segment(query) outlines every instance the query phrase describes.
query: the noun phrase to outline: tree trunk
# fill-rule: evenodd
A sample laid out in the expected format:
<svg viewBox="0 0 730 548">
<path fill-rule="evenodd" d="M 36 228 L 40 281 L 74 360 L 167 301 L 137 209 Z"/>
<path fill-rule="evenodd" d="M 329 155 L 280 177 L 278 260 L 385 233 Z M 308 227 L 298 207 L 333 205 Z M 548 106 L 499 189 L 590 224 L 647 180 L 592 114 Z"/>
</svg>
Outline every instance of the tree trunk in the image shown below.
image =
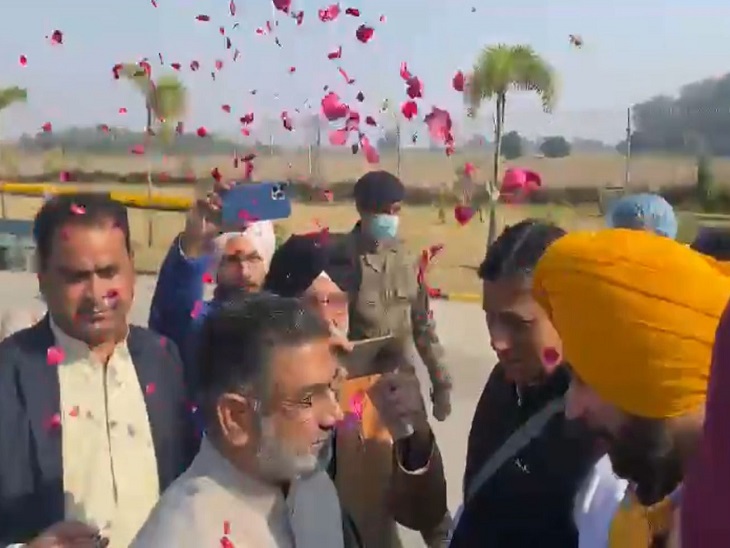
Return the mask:
<svg viewBox="0 0 730 548">
<path fill-rule="evenodd" d="M 151 199 L 153 192 L 152 167 L 152 160 L 148 155 L 147 186 L 147 190 L 148 204 Z M 148 248 L 153 246 L 153 210 L 148 208 L 147 215 Z M 146 136 L 147 146 L 150 141 L 150 133 L 152 125 L 152 109 L 148 102 L 147 107 L 147 117 Z"/>
<path fill-rule="evenodd" d="M 489 217 L 487 247 L 491 246 L 497 236 L 496 216 L 497 210 L 497 206 L 496 191 L 499 187 L 499 172 L 501 152 L 501 142 L 503 127 L 506 98 L 504 94 L 497 95 L 496 106 L 495 142 L 492 179 L 489 185 Z"/>
</svg>

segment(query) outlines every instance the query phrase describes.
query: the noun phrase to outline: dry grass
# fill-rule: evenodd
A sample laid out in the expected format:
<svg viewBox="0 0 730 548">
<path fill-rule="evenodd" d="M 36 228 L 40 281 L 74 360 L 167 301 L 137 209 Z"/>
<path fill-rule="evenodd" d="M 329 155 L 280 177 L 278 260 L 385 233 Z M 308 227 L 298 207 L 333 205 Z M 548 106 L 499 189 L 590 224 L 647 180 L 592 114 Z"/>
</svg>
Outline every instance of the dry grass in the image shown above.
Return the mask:
<svg viewBox="0 0 730 548">
<path fill-rule="evenodd" d="M 437 208 L 408 206 L 403 210 L 402 235 L 411 250 L 416 253 L 434 244 L 445 244 L 445 250 L 435 261 L 429 273 L 429 283 L 448 292 L 479 292 L 479 284 L 474 271 L 484 253 L 487 226 L 475 218 L 465 226 L 458 226 L 450 211 L 446 212 L 447 216 L 446 223 L 440 224 Z M 158 269 L 170 243 L 183 226 L 184 216 L 178 213 L 130 210 L 130 219 L 138 269 L 146 271 L 154 271 Z M 356 220 L 356 214 L 353 207 L 339 204 L 326 204 L 314 205 L 296 204 L 291 218 L 280 223 L 284 232 L 312 232 L 322 225 L 334 232 L 348 230 Z M 567 228 L 586 228 L 600 225 L 597 209 L 591 208 L 580 209 L 557 206 L 507 206 L 500 211 L 500 224 L 513 223 L 528 216 L 533 216 L 551 219 Z M 40 199 L 14 196 L 7 198 L 7 218 L 26 219 L 32 218 L 40 204 Z M 153 247 L 147 247 L 147 224 L 148 214 L 153 218 Z"/>
<path fill-rule="evenodd" d="M 526 167 L 540 172 L 545 185 L 554 187 L 601 186 L 623 182 L 625 165 L 623 157 L 617 154 L 579 154 L 561 159 L 546 159 L 527 157 L 506 163 L 505 168 L 512 166 Z M 151 161 L 154 170 L 176 175 L 186 175 L 185 163 L 189 163 L 197 175 L 208 178 L 212 167 L 218 167 L 226 177 L 240 175 L 241 170 L 234 170 L 230 156 L 197 157 L 184 160 L 176 157 L 147 158 L 129 155 L 113 157 L 68 155 L 63 162 L 66 169 L 98 170 L 117 173 L 144 172 Z M 487 154 L 464 152 L 449 158 L 441 152 L 407 149 L 402 153 L 401 176 L 408 185 L 436 185 L 454 182 L 455 170 L 468 161 L 478 166 L 477 181 L 484 180 L 490 173 L 491 157 Z M 692 184 L 695 180 L 695 159 L 691 157 L 649 155 L 633 157 L 631 183 L 645 187 L 656 188 L 666 185 Z M 255 177 L 260 180 L 301 179 L 310 177 L 307 153 L 291 151 L 275 156 L 261 156 L 256 159 Z M 322 152 L 320 164 L 322 181 L 333 182 L 356 179 L 372 167 L 363 160 L 362 156 L 328 150 Z M 44 169 L 44 159 L 41 155 L 17 157 L 18 174 L 27 175 L 42 173 Z M 713 163 L 716 181 L 730 185 L 730 160 L 717 158 Z M 396 171 L 396 159 L 394 153 L 383 153 L 380 165 L 383 169 Z M 0 166 L 0 179 L 6 169 Z M 5 173 L 4 178 L 10 178 L 10 173 Z"/>
</svg>

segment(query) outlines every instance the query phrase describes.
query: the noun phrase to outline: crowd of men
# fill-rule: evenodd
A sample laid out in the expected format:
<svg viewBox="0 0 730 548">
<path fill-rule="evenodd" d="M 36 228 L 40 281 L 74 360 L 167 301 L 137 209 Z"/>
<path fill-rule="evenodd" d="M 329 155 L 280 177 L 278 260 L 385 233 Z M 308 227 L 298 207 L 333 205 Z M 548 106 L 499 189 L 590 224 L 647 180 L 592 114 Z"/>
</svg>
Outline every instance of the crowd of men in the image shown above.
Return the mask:
<svg viewBox="0 0 730 548">
<path fill-rule="evenodd" d="M 47 312 L 37 315 L 21 311 L 4 318 L 0 356 L 0 546 L 39 548 L 103 547 L 399 548 L 398 524 L 420 532 L 428 548 L 715 548 L 730 546 L 730 338 L 728 239 L 722 232 L 703 232 L 691 247 L 676 242 L 677 220 L 670 206 L 658 195 L 630 195 L 612 206 L 605 230 L 569 232 L 549 223 L 529 219 L 504 229 L 479 268 L 487 330 L 498 359 L 479 400 L 472 422 L 463 477 L 463 505 L 453 519 L 447 507 L 445 469 L 427 414 L 443 422 L 450 415 L 452 382 L 417 264 L 397 236 L 404 185 L 390 173 L 378 171 L 365 174 L 353 188 L 359 220 L 350 233 L 295 234 L 277 247 L 272 222 L 258 221 L 227 233 L 216 220 L 229 183 L 220 183 L 190 210 L 183 232 L 173 241 L 160 270 L 146 328 L 130 325 L 128 317 L 134 296 L 135 270 L 126 208 L 101 194 L 64 194 L 46 200 L 35 218 L 38 282 Z M 376 373 L 348 378 L 346 365 L 357 341 L 388 337 L 372 360 Z M 431 406 L 423 401 L 410 347 L 414 345 L 430 377 Z M 215 281 L 214 298 L 204 301 L 205 284 Z"/>
</svg>

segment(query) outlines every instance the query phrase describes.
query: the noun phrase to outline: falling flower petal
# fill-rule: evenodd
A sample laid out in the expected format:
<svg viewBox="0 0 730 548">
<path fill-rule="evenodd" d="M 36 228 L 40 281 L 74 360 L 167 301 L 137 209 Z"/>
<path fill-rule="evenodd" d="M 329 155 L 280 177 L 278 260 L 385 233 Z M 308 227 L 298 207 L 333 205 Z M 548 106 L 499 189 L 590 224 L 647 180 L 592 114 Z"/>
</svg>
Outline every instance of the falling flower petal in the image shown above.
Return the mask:
<svg viewBox="0 0 730 548">
<path fill-rule="evenodd" d="M 171 68 L 172 68 L 177 71 L 181 70 L 181 64 L 176 62 L 170 64 Z"/>
<path fill-rule="evenodd" d="M 79 406 L 73 406 L 69 411 L 69 413 L 68 413 L 70 417 L 78 417 L 80 409 L 79 410 Z"/>
<path fill-rule="evenodd" d="M 27 66 L 27 61 L 28 63 L 27 57 L 24 55 L 20 55 L 19 58 L 19 64 L 23 67 Z"/>
<path fill-rule="evenodd" d="M 227 104 L 225 104 L 221 107 L 224 112 L 229 113 L 231 112 L 231 106 Z"/>
<path fill-rule="evenodd" d="M 56 366 L 62 363 L 65 357 L 64 350 L 60 347 L 56 346 L 48 347 L 46 361 L 48 365 L 52 366 Z"/>
<path fill-rule="evenodd" d="M 203 126 L 200 126 L 196 131 L 197 136 L 203 138 L 201 137 L 206 137 L 208 133 L 207 129 Z"/>
<path fill-rule="evenodd" d="M 63 44 L 63 33 L 59 30 L 54 30 L 51 36 L 51 42 L 56 45 L 60 45 Z"/>
<path fill-rule="evenodd" d="M 401 108 L 401 112 L 406 119 L 410 120 L 417 115 L 418 111 L 418 106 L 415 101 L 407 101 L 402 104 Z"/>
<path fill-rule="evenodd" d="M 146 395 L 150 395 L 154 394 L 156 390 L 156 386 L 155 383 L 148 383 L 145 387 L 145 391 Z"/>
<path fill-rule="evenodd" d="M 462 226 L 466 224 L 471 220 L 475 213 L 474 209 L 468 206 L 462 205 L 457 205 L 454 209 L 454 215 L 457 222 Z"/>
<path fill-rule="evenodd" d="M 291 120 L 287 112 L 283 111 L 280 116 L 282 123 L 283 127 L 288 131 L 292 131 L 293 129 L 293 125 Z"/>
<path fill-rule="evenodd" d="M 296 67 L 294 66 L 290 66 L 289 71 L 290 75 L 291 74 L 296 72 Z"/>
<path fill-rule="evenodd" d="M 365 119 L 365 123 L 371 126 L 377 126 L 377 123 L 375 119 L 371 116 L 367 116 Z"/>
<path fill-rule="evenodd" d="M 358 9 L 354 8 L 347 8 L 345 11 L 346 14 L 350 16 L 357 17 L 361 16 L 360 15 L 360 11 Z"/>
<path fill-rule="evenodd" d="M 215 62 L 215 66 L 216 70 L 220 71 L 223 67 L 223 61 L 221 60 L 216 60 Z"/>
<path fill-rule="evenodd" d="M 200 14 L 195 17 L 195 19 L 202 22 L 206 22 L 210 21 L 210 17 L 209 16 L 204 14 Z"/>
<path fill-rule="evenodd" d="M 413 76 L 407 80 L 407 87 L 406 92 L 408 96 L 412 99 L 421 98 L 423 95 L 423 85 L 421 81 L 418 77 Z"/>
<path fill-rule="evenodd" d="M 45 122 L 41 127 L 42 131 L 46 133 L 50 133 L 52 130 L 52 124 L 49 122 Z"/>
<path fill-rule="evenodd" d="M 356 31 L 356 37 L 360 42 L 365 43 L 369 42 L 372 38 L 374 34 L 374 28 L 367 26 L 363 24 L 358 27 Z"/>
<path fill-rule="evenodd" d="M 436 107 L 432 107 L 432 112 L 425 116 L 424 121 L 428 127 L 431 138 L 435 141 L 441 143 L 445 143 L 450 139 L 454 139 L 451 135 L 452 122 L 448 111 L 440 109 Z"/>
<path fill-rule="evenodd" d="M 45 421 L 45 425 L 46 429 L 50 430 L 54 430 L 60 428 L 62 424 L 60 413 L 56 413 L 51 416 Z"/>
<path fill-rule="evenodd" d="M 400 68 L 399 74 L 402 79 L 407 82 L 409 80 L 413 77 L 412 75 L 408 69 L 407 64 L 406 62 L 402 62 Z"/>
<path fill-rule="evenodd" d="M 222 175 L 217 167 L 215 167 L 211 170 L 211 174 L 212 178 L 217 182 L 220 182 L 222 179 Z"/>
<path fill-rule="evenodd" d="M 284 13 L 288 14 L 291 6 L 291 0 L 272 0 L 274 7 L 278 10 L 283 12 Z"/>
<path fill-rule="evenodd" d="M 333 4 L 325 8 L 318 10 L 318 14 L 320 21 L 324 22 L 333 21 L 337 18 L 340 12 L 340 8 L 339 4 Z"/>
<path fill-rule="evenodd" d="M 118 110 L 119 114 L 126 114 L 128 112 L 126 107 L 120 107 Z"/>
<path fill-rule="evenodd" d="M 349 77 L 347 73 L 343 68 L 339 67 L 338 71 L 342 76 L 347 83 L 351 85 L 355 83 L 355 79 Z"/>
<path fill-rule="evenodd" d="M 130 150 L 131 153 L 137 155 L 142 155 L 145 153 L 145 149 L 143 145 L 139 144 L 131 147 Z"/>
<path fill-rule="evenodd" d="M 321 101 L 322 111 L 323 114 L 328 121 L 333 121 L 346 117 L 349 111 L 349 107 L 345 104 L 341 102 L 339 96 L 333 92 L 329 92 Z"/>
<path fill-rule="evenodd" d="M 209 273 L 207 272 L 203 274 L 202 279 L 203 283 L 208 284 L 210 284 L 214 282 L 213 276 Z"/>
<path fill-rule="evenodd" d="M 198 61 L 194 60 L 190 62 L 190 69 L 193 71 L 197 71 L 200 67 L 200 65 Z"/>
<path fill-rule="evenodd" d="M 349 136 L 349 131 L 346 129 L 339 129 L 329 132 L 329 141 L 331 145 L 336 146 L 343 146 L 347 143 Z"/>
<path fill-rule="evenodd" d="M 341 58 L 342 54 L 342 48 L 340 45 L 337 49 L 327 54 L 328 59 L 332 60 Z"/>
<path fill-rule="evenodd" d="M 237 9 L 234 0 L 230 0 L 229 5 L 229 11 L 231 16 L 235 16 L 236 14 Z"/>
<path fill-rule="evenodd" d="M 366 157 L 366 159 L 370 164 L 378 163 L 380 158 L 378 152 L 376 148 L 372 146 L 367 136 L 363 135 L 360 140 L 360 143 Z"/>
<path fill-rule="evenodd" d="M 363 102 L 365 98 L 364 94 L 360 91 L 356 96 L 356 100 L 360 102 Z"/>
<path fill-rule="evenodd" d="M 452 85 L 454 89 L 459 92 L 463 92 L 465 84 L 465 77 L 462 71 L 459 70 L 454 76 L 452 80 Z"/>
</svg>

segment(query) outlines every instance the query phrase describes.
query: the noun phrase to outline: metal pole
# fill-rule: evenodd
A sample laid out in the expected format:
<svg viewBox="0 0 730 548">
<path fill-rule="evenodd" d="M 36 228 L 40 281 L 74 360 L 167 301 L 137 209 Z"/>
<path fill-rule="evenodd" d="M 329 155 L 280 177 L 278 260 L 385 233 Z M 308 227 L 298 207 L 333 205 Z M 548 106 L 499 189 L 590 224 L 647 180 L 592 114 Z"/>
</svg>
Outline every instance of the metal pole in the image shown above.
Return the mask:
<svg viewBox="0 0 730 548">
<path fill-rule="evenodd" d="M 631 151 L 632 129 L 632 109 L 630 106 L 627 110 L 626 144 L 625 173 L 625 178 L 624 187 L 627 191 L 630 183 L 631 175 L 630 169 L 631 159 Z"/>
</svg>

